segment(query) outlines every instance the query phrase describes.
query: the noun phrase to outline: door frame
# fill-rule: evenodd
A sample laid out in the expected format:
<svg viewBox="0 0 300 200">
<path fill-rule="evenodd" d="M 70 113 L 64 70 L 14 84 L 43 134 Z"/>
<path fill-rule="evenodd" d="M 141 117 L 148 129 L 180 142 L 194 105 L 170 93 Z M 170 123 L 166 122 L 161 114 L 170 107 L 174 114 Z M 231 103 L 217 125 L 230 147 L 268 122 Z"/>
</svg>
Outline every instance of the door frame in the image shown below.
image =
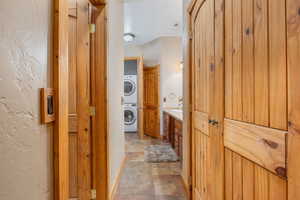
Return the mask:
<svg viewBox="0 0 300 200">
<path fill-rule="evenodd" d="M 214 82 L 216 90 L 215 94 L 215 98 L 213 104 L 216 105 L 211 114 L 211 117 L 219 122 L 219 128 L 215 129 L 211 127 L 209 129 L 213 134 L 214 140 L 218 142 L 218 146 L 220 151 L 222 160 L 221 162 L 221 166 L 218 166 L 221 170 L 218 171 L 219 173 L 213 177 L 216 182 L 222 182 L 218 185 L 218 189 L 214 190 L 213 198 L 216 200 L 224 198 L 224 148 L 223 139 L 221 139 L 223 136 L 224 106 L 224 94 L 225 96 L 224 87 L 224 54 L 225 56 L 224 47 L 225 36 L 224 33 L 225 18 L 224 7 L 224 0 L 214 0 L 214 11 L 215 15 L 214 20 L 214 38 L 215 42 L 214 51 L 215 55 L 214 60 L 214 67 L 215 73 Z M 193 113 L 193 96 L 194 98 L 193 89 L 193 70 L 194 62 L 193 64 L 194 52 L 194 29 L 193 31 L 194 24 L 194 20 L 203 4 L 207 0 L 192 0 L 189 5 L 187 10 L 188 16 L 188 32 L 189 30 L 188 54 L 189 64 L 188 62 L 189 72 L 188 76 L 189 94 L 189 115 L 190 119 L 189 123 L 190 143 L 190 167 L 191 183 L 189 193 L 190 199 L 192 200 L 195 198 L 193 192 L 195 181 L 195 176 L 194 151 L 195 141 L 193 131 L 193 122 L 194 118 Z"/>
<path fill-rule="evenodd" d="M 139 56 L 137 57 L 125 57 L 124 62 L 127 61 L 132 61 L 136 60 L 137 62 L 137 71 L 138 89 L 138 134 L 141 140 L 144 136 L 144 126 L 143 121 L 144 117 L 143 112 L 144 107 L 143 102 L 143 85 L 144 87 L 143 73 L 144 61 L 143 56 Z"/>
<path fill-rule="evenodd" d="M 69 78 L 68 69 L 68 15 L 69 11 L 68 0 L 54 0 L 54 5 L 53 16 L 54 20 L 53 25 L 53 86 L 55 93 L 54 97 L 55 99 L 55 108 L 56 118 L 54 123 L 53 140 L 53 166 L 54 176 L 53 180 L 54 190 L 54 200 L 69 200 L 69 137 L 68 130 L 69 132 L 68 113 L 68 76 Z M 98 192 L 97 200 L 106 200 L 108 195 L 108 164 L 107 160 L 108 150 L 107 145 L 104 145 L 105 153 L 101 148 L 97 148 L 94 153 L 100 162 L 96 165 L 96 169 L 100 171 L 104 169 L 106 177 L 105 179 L 96 177 L 96 190 L 102 192 Z M 95 135 L 99 135 L 96 133 L 102 133 L 101 137 L 105 138 L 105 143 L 107 143 L 107 127 L 105 127 L 104 131 L 97 126 L 94 130 Z M 105 9 L 105 2 L 102 0 L 89 0 L 92 4 L 100 9 Z M 102 105 L 107 106 L 107 101 L 98 100 L 95 104 L 96 110 L 100 110 Z M 107 123 L 107 112 L 105 112 L 101 116 Z M 103 66 L 106 71 L 106 53 L 104 57 L 105 62 Z M 100 112 L 96 113 L 95 119 L 100 117 Z M 103 78 L 103 74 L 101 77 L 97 77 L 97 71 L 95 80 Z M 107 40 L 105 40 L 104 50 L 106 52 L 106 46 Z M 106 90 L 106 85 L 102 85 Z M 96 141 L 103 144 L 100 140 Z"/>
</svg>

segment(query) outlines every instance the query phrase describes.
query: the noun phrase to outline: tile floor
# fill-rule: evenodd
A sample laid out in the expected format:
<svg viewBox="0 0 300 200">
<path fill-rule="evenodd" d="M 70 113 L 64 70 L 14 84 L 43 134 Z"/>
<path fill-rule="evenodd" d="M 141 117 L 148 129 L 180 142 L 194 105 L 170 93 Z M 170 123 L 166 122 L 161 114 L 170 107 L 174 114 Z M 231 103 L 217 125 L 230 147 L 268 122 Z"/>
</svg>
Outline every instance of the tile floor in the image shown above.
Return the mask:
<svg viewBox="0 0 300 200">
<path fill-rule="evenodd" d="M 180 174 L 180 166 L 179 162 L 171 163 L 148 163 L 144 161 L 144 148 L 149 145 L 154 144 L 160 144 L 161 140 L 154 139 L 147 137 L 143 140 L 139 140 L 137 133 L 126 133 L 126 149 L 127 159 L 120 182 L 119 186 L 117 190 L 116 195 L 114 200 L 187 200 L 186 196 L 183 184 L 182 185 Z"/>
</svg>

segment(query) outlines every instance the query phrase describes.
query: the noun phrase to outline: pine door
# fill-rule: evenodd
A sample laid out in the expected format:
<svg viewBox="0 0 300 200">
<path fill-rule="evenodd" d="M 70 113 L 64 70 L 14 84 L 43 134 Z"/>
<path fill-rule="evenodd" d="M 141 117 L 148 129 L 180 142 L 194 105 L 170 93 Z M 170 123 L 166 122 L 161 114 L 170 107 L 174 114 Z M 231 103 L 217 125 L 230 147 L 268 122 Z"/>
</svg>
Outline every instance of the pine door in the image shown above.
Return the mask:
<svg viewBox="0 0 300 200">
<path fill-rule="evenodd" d="M 287 196 L 287 157 L 286 153 L 287 147 L 286 143 L 288 122 L 287 115 L 288 102 L 287 76 L 286 15 L 286 0 L 225 0 L 225 11 L 225 107 L 224 130 L 225 158 L 225 192 L 226 200 L 248 199 L 253 200 L 285 200 Z"/>
<path fill-rule="evenodd" d="M 144 134 L 154 137 L 159 137 L 160 135 L 160 123 L 159 104 L 160 106 L 159 99 L 159 66 L 155 66 L 153 67 L 144 67 L 144 72 L 143 76 L 144 80 L 144 99 L 143 97 L 144 103 Z"/>
<path fill-rule="evenodd" d="M 300 24 L 300 0 L 194 0 L 190 7 L 191 31 L 192 68 L 191 77 L 192 104 L 193 164 L 193 199 L 210 200 L 293 200 L 300 199 L 300 163 L 299 159 L 300 139 L 300 102 L 300 72 L 299 68 Z"/>
<path fill-rule="evenodd" d="M 194 200 L 223 200 L 224 174 L 223 170 L 224 162 L 223 156 L 224 150 L 222 132 L 223 104 L 223 61 L 222 54 L 223 50 L 222 23 L 223 14 L 221 7 L 223 1 L 215 0 L 199 0 L 196 3 L 192 13 L 191 23 L 192 27 L 192 67 L 191 74 L 192 96 L 192 139 L 193 143 L 192 154 L 192 175 L 193 179 L 192 188 L 192 195 Z"/>
<path fill-rule="evenodd" d="M 69 37 L 68 44 L 69 54 L 68 58 L 69 64 L 69 89 L 68 93 L 69 105 L 69 114 L 68 112 L 69 120 L 69 197 L 81 200 L 90 199 L 91 189 L 91 136 L 90 115 L 89 111 L 90 99 L 90 49 L 89 44 L 90 40 L 89 25 L 89 2 L 86 0 L 73 0 L 69 2 Z"/>
</svg>

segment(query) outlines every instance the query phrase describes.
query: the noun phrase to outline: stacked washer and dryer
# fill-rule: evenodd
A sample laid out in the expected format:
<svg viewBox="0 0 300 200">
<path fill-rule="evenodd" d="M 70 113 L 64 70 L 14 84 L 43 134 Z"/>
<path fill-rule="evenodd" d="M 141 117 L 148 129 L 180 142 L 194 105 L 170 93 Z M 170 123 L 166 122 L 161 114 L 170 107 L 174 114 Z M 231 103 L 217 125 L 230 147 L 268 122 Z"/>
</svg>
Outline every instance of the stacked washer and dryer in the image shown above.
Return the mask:
<svg viewBox="0 0 300 200">
<path fill-rule="evenodd" d="M 137 88 L 138 90 L 137 83 L 137 76 L 135 75 L 125 75 L 124 78 L 124 126 L 125 132 L 136 132 L 137 130 L 137 122 L 138 118 L 137 113 Z"/>
</svg>

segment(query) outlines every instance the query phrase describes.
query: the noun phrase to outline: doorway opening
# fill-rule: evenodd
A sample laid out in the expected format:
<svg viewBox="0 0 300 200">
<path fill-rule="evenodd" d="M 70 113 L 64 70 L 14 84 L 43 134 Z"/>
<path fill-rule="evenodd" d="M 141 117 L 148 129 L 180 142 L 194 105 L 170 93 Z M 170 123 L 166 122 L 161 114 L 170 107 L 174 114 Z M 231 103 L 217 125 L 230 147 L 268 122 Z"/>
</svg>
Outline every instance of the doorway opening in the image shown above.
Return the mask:
<svg viewBox="0 0 300 200">
<path fill-rule="evenodd" d="M 183 156 L 183 82 L 182 29 L 182 1 L 130 1 L 124 1 L 124 45 L 125 49 L 123 85 L 124 89 L 123 103 L 124 107 L 124 127 L 126 160 L 115 195 L 113 200 L 130 199 L 169 199 L 188 200 L 188 187 L 183 182 L 182 171 L 189 159 Z"/>
</svg>

